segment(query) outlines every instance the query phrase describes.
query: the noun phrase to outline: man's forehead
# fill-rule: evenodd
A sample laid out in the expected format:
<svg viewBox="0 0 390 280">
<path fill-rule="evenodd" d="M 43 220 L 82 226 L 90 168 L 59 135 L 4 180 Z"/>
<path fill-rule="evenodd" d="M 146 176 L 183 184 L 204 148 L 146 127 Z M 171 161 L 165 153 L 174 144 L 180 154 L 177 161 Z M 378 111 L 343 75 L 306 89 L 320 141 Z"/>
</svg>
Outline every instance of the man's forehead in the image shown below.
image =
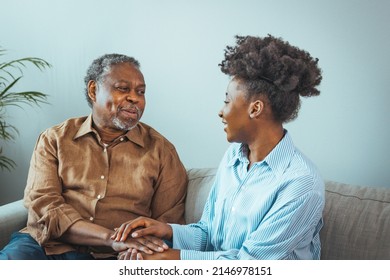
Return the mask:
<svg viewBox="0 0 390 280">
<path fill-rule="evenodd" d="M 133 79 L 136 78 L 141 80 L 144 81 L 144 78 L 142 73 L 138 67 L 130 63 L 125 62 L 123 63 L 111 65 L 111 67 L 107 67 L 103 73 L 102 77 L 105 78 L 114 78 L 120 80 L 126 80 L 129 78 Z"/>
</svg>

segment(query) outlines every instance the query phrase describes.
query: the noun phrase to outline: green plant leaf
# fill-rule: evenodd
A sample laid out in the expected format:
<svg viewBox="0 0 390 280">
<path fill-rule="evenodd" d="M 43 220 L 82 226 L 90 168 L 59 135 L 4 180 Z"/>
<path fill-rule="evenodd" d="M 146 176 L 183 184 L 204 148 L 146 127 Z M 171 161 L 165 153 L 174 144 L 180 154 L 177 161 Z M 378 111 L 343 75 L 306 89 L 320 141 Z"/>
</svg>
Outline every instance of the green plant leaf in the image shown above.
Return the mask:
<svg viewBox="0 0 390 280">
<path fill-rule="evenodd" d="M 14 140 L 16 136 L 14 136 L 18 134 L 18 130 L 13 126 L 5 122 L 0 120 L 0 138 L 6 141 L 13 140 Z M 1 147 L 0 150 L 1 152 Z"/>
<path fill-rule="evenodd" d="M 10 84 L 4 88 L 5 89 L 1 91 L 0 96 L 0 100 L 4 97 L 2 96 L 6 96 L 6 94 L 8 91 L 9 90 L 22 78 L 22 77 L 22 76 L 15 79 Z"/>
<path fill-rule="evenodd" d="M 2 151 L 0 149 L 0 169 L 3 170 L 7 169 L 5 170 L 11 171 L 16 167 L 16 163 L 11 159 L 3 155 L 1 155 Z"/>
<path fill-rule="evenodd" d="M 27 91 L 15 92 L 11 90 L 15 85 L 23 76 L 23 70 L 26 68 L 29 63 L 41 71 L 52 66 L 46 61 L 40 58 L 34 57 L 24 57 L 26 58 L 17 59 L 6 62 L 0 62 L 0 140 L 8 141 L 15 140 L 18 133 L 18 129 L 6 121 L 6 108 L 9 106 L 16 106 L 22 108 L 21 105 L 23 104 L 39 106 L 41 104 L 48 104 L 47 99 L 47 94 L 41 92 L 28 90 Z M 16 163 L 11 159 L 3 155 L 2 154 L 2 149 L 0 146 L 0 169 L 10 171 L 16 167 Z M 4 56 L 6 50 L 0 47 L 0 56 Z"/>
<path fill-rule="evenodd" d="M 43 93 L 39 92 L 13 92 L 3 96 L 4 97 L 0 99 L 0 106 L 13 106 L 22 107 L 19 105 L 23 104 L 32 105 L 36 105 L 38 106 L 43 103 L 48 105 L 47 99 L 47 95 Z"/>
</svg>

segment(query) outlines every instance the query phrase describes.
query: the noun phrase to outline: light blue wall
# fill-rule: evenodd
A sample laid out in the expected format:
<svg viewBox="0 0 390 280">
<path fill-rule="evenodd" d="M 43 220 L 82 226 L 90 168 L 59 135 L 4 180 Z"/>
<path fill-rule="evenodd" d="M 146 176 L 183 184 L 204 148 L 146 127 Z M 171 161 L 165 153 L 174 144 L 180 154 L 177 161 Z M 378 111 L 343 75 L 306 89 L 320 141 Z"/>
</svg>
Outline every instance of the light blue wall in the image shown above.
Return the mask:
<svg viewBox="0 0 390 280">
<path fill-rule="evenodd" d="M 298 119 L 286 126 L 295 140 L 296 145 L 316 163 L 326 179 L 355 184 L 390 187 L 390 156 L 388 144 L 390 140 L 389 110 L 390 68 L 389 58 L 390 42 L 390 1 L 384 0 L 301 0 L 268 1 L 252 0 L 222 1 L 200 0 L 154 0 L 131 1 L 125 0 L 62 0 L 0 0 L 0 45 L 8 50 L 8 59 L 35 55 L 49 61 L 54 67 L 42 73 L 32 70 L 27 72 L 19 88 L 40 90 L 50 94 L 50 104 L 37 108 L 13 109 L 9 111 L 9 121 L 20 129 L 20 135 L 17 141 L 4 146 L 5 153 L 17 161 L 18 166 L 14 172 L 0 171 L 0 204 L 22 197 L 31 153 L 37 137 L 41 131 L 70 117 L 85 115 L 91 112 L 83 97 L 83 78 L 87 67 L 92 60 L 103 53 L 118 52 L 134 56 L 140 61 L 147 84 L 147 106 L 143 121 L 153 126 L 174 143 L 186 167 L 212 167 L 217 165 L 228 145 L 217 113 L 222 105 L 228 80 L 219 70 L 218 63 L 222 60 L 224 47 L 234 42 L 234 34 L 265 36 L 269 33 L 287 40 L 292 44 L 305 49 L 320 60 L 324 75 L 320 96 L 304 100 Z"/>
</svg>

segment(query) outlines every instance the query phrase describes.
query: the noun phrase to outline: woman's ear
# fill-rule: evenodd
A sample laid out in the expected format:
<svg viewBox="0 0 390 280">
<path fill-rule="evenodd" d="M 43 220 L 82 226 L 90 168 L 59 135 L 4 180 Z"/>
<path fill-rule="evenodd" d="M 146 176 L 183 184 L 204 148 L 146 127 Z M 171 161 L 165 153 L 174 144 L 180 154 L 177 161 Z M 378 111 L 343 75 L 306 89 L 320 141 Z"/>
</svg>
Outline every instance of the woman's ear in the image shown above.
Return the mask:
<svg viewBox="0 0 390 280">
<path fill-rule="evenodd" d="M 97 85 L 95 81 L 91 80 L 90 80 L 87 85 L 88 91 L 88 95 L 92 102 L 95 102 L 96 101 L 96 97 Z"/>
<path fill-rule="evenodd" d="M 256 100 L 252 102 L 251 101 L 249 108 L 249 115 L 251 119 L 259 117 L 263 111 L 264 107 L 264 102 L 261 100 Z"/>
</svg>

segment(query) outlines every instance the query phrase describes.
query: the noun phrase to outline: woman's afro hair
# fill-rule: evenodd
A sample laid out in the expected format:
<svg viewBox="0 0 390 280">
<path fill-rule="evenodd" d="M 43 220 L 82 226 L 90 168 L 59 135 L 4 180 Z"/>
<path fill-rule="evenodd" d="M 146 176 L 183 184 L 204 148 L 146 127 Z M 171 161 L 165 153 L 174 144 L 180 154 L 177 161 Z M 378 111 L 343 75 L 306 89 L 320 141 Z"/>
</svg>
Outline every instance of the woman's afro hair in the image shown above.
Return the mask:
<svg viewBox="0 0 390 280">
<path fill-rule="evenodd" d="M 273 114 L 275 120 L 283 122 L 291 121 L 297 117 L 300 105 L 300 96 L 307 97 L 320 95 L 320 91 L 316 88 L 320 83 L 322 79 L 321 70 L 318 66 L 318 59 L 313 59 L 309 53 L 305 51 L 293 46 L 279 38 L 269 35 L 263 38 L 248 36 L 236 36 L 236 46 L 227 46 L 225 50 L 225 58 L 219 65 L 223 73 L 243 81 L 247 89 L 248 97 L 258 94 L 262 94 L 268 97 L 271 104 Z"/>
</svg>

